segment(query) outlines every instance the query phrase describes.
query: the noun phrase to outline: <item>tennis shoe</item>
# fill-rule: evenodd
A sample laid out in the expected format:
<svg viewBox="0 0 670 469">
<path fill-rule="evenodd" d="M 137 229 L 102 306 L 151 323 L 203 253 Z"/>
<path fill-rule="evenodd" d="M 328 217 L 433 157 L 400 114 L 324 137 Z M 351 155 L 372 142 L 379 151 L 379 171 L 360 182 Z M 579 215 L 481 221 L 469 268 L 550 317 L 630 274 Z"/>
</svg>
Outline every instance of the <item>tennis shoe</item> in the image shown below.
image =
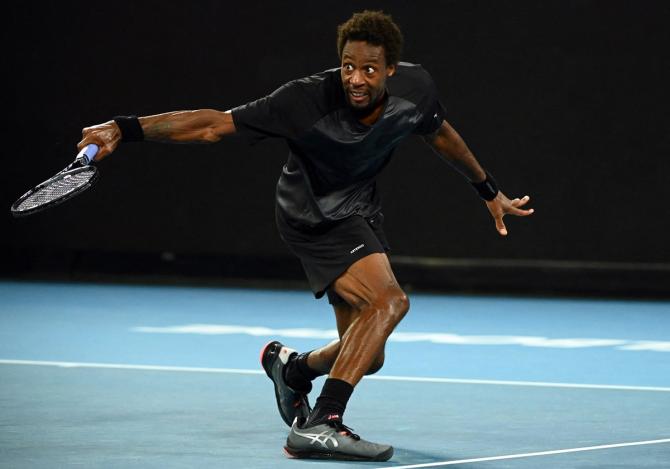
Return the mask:
<svg viewBox="0 0 670 469">
<path fill-rule="evenodd" d="M 281 343 L 277 341 L 272 341 L 263 348 L 260 355 L 261 364 L 267 375 L 274 383 L 275 394 L 279 412 L 286 425 L 291 426 L 296 417 L 307 418 L 311 410 L 308 402 L 307 395 L 291 388 L 286 382 L 284 378 L 284 371 L 289 361 L 294 354 L 297 355 L 296 351 L 285 346 Z"/>
<path fill-rule="evenodd" d="M 306 426 L 304 419 L 296 419 L 292 426 L 284 449 L 288 457 L 293 458 L 325 459 L 363 461 L 387 461 L 393 456 L 393 447 L 389 445 L 379 444 L 363 440 L 337 418 L 311 426 Z"/>
</svg>

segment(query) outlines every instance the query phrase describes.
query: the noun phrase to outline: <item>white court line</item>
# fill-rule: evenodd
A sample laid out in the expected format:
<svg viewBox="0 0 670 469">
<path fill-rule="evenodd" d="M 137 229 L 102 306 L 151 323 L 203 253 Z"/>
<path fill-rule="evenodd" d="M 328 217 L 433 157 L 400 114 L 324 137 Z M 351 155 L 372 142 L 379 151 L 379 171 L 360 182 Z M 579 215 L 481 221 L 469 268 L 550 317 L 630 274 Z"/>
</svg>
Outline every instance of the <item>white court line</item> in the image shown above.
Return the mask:
<svg viewBox="0 0 670 469">
<path fill-rule="evenodd" d="M 199 373 L 216 373 L 239 374 L 266 374 L 261 370 L 240 369 L 226 368 L 190 367 L 149 365 L 125 364 L 98 363 L 82 362 L 39 361 L 29 360 L 22 360 L 0 359 L 0 365 L 19 365 L 48 366 L 68 368 L 92 368 L 115 369 L 154 371 L 190 372 Z"/>
<path fill-rule="evenodd" d="M 539 336 L 485 335 L 463 335 L 446 332 L 419 332 L 395 331 L 388 338 L 389 342 L 411 343 L 418 342 L 426 342 L 445 345 L 514 346 L 555 348 L 559 349 L 575 349 L 601 347 L 615 347 L 616 350 L 631 351 L 670 352 L 670 341 L 635 340 L 599 338 L 551 338 Z M 201 324 L 195 323 L 170 326 L 141 326 L 131 327 L 131 331 L 137 333 L 165 334 L 234 335 L 242 334 L 254 337 L 266 337 L 275 338 L 280 337 L 306 339 L 337 339 L 339 335 L 337 329 L 295 328 L 283 328 L 277 329 L 261 326 L 253 326 L 222 324 Z"/>
<path fill-rule="evenodd" d="M 621 385 L 608 385 L 590 384 L 570 383 L 548 382 L 520 381 L 498 380 L 460 379 L 455 378 L 423 377 L 410 377 L 386 375 L 375 375 L 371 376 L 366 376 L 365 379 L 399 381 L 424 382 L 460 384 L 502 385 L 509 386 L 544 387 L 559 388 L 594 389 L 620 390 L 639 391 L 670 392 L 670 387 L 637 386 Z"/>
<path fill-rule="evenodd" d="M 633 442 L 584 447 L 547 451 L 528 453 L 488 457 L 448 461 L 442 462 L 426 463 L 413 465 L 393 466 L 393 469 L 409 469 L 446 466 L 451 465 L 501 460 L 525 458 L 560 454 L 599 450 L 635 446 L 649 445 L 666 443 L 670 443 L 670 439 L 660 439 L 658 440 L 653 440 Z M 377 469 L 387 469 L 385 467 Z"/>
<path fill-rule="evenodd" d="M 500 385 L 513 386 L 590 389 L 665 392 L 670 392 L 670 387 L 584 384 L 572 383 L 516 381 L 466 379 L 398 376 L 385 375 L 370 375 L 363 379 L 370 380 L 418 382 L 458 384 Z M 155 365 L 121 364 L 81 362 L 42 361 L 28 360 L 0 359 L 0 365 L 14 365 L 47 366 L 69 368 L 92 368 L 115 369 L 154 371 L 236 374 L 259 375 L 266 375 L 263 370 L 227 368 L 195 367 L 165 366 Z"/>
</svg>

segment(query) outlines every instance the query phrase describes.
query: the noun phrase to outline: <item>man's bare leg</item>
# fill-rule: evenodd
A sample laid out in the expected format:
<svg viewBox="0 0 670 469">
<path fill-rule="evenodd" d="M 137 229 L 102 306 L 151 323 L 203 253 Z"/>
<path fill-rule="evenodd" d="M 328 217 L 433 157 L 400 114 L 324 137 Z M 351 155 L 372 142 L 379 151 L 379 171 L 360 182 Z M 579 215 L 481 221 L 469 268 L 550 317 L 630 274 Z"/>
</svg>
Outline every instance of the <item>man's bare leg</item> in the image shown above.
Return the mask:
<svg viewBox="0 0 670 469">
<path fill-rule="evenodd" d="M 320 348 L 309 352 L 306 361 L 307 366 L 313 370 L 317 371 L 322 375 L 329 373 L 340 351 L 340 346 L 341 340 L 349 328 L 359 317 L 360 311 L 345 302 L 341 302 L 333 306 L 336 318 L 339 338 Z M 376 356 L 371 368 L 366 371 L 367 375 L 376 373 L 382 368 L 384 361 L 384 350 Z"/>
<path fill-rule="evenodd" d="M 385 254 L 371 254 L 353 264 L 346 272 L 335 281 L 333 286 L 336 292 L 352 308 L 349 322 L 345 317 L 338 318 L 346 329 L 338 343 L 332 343 L 317 352 L 311 364 L 325 371 L 334 356 L 328 377 L 307 424 L 314 424 L 331 419 L 341 419 L 345 407 L 354 387 L 369 370 L 373 369 L 383 355 L 384 348 L 387 338 L 409 309 L 409 303 L 406 296 L 397 283 Z"/>
</svg>

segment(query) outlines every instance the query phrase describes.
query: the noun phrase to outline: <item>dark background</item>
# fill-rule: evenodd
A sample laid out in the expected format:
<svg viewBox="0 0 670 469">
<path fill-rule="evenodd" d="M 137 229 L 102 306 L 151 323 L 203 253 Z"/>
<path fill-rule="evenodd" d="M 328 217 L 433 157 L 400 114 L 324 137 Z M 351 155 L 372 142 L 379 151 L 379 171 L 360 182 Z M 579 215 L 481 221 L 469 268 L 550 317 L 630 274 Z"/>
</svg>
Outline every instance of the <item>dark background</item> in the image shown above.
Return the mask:
<svg viewBox="0 0 670 469">
<path fill-rule="evenodd" d="M 66 165 L 74 156 L 82 127 L 106 121 L 118 114 L 146 115 L 175 110 L 206 108 L 225 110 L 269 93 L 284 82 L 339 65 L 335 45 L 336 26 L 364 8 L 382 9 L 393 16 L 405 34 L 404 60 L 423 64 L 436 81 L 451 124 L 459 131 L 483 165 L 494 174 L 508 197 L 531 195 L 536 214 L 528 219 L 505 218 L 510 234 L 500 238 L 485 207 L 465 181 L 416 138 L 403 142 L 380 180 L 388 234 L 398 277 L 407 287 L 479 291 L 556 292 L 670 296 L 670 268 L 668 188 L 669 162 L 670 4 L 665 1 L 369 1 L 226 2 L 210 1 L 68 2 L 12 3 L 3 14 L 4 110 L 2 114 L 3 164 L 0 200 L 7 209 L 0 217 L 2 274 L 11 277 L 205 279 L 213 281 L 239 279 L 302 280 L 300 266 L 283 245 L 274 226 L 274 186 L 288 152 L 283 141 L 267 141 L 252 147 L 236 136 L 213 145 L 125 144 L 100 164 L 101 179 L 94 189 L 56 209 L 22 219 L 12 219 L 8 208 L 20 194 Z"/>
</svg>

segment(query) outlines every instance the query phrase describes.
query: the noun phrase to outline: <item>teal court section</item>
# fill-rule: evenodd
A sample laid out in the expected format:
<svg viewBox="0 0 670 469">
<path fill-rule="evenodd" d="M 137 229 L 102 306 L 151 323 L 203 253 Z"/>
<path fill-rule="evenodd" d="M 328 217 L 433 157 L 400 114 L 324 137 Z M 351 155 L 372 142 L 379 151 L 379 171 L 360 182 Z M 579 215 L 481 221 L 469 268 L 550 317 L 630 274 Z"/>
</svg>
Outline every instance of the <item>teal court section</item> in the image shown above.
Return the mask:
<svg viewBox="0 0 670 469">
<path fill-rule="evenodd" d="M 367 378 L 358 386 L 346 414 L 346 422 L 365 438 L 392 443 L 397 452 L 389 463 L 343 463 L 287 460 L 281 450 L 287 431 L 276 410 L 271 383 L 258 367 L 258 351 L 274 337 L 297 349 L 305 351 L 331 340 L 334 324 L 329 305 L 302 291 L 7 282 L 0 284 L 0 467 L 221 467 L 225 468 L 344 467 L 411 467 L 565 449 L 670 439 L 670 304 L 666 302 L 413 295 L 411 311 L 387 345 L 387 363 L 378 376 Z M 444 467 L 484 468 L 579 467 L 598 468 L 639 467 L 663 469 L 670 459 L 670 443 L 662 443 L 453 464 Z"/>
</svg>

